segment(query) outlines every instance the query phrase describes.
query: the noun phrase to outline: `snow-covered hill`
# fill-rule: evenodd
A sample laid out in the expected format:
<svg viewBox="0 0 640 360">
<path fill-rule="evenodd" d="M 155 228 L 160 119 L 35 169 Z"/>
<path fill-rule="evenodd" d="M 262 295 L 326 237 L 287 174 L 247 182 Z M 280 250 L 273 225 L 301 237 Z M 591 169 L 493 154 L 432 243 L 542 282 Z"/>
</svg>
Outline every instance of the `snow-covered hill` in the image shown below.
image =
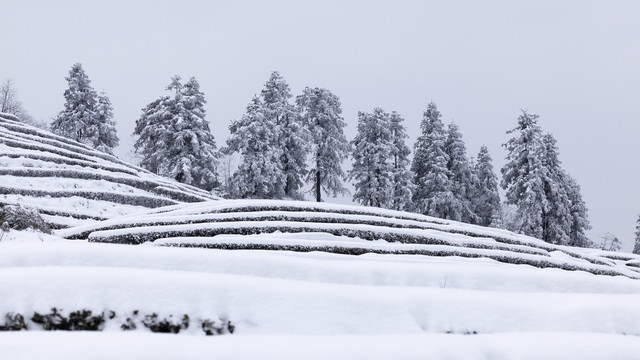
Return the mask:
<svg viewBox="0 0 640 360">
<path fill-rule="evenodd" d="M 53 235 L 24 231 L 0 232 L 0 358 L 5 359 L 211 359 L 535 359 L 640 359 L 640 256 L 552 245 L 527 236 L 415 214 L 366 207 L 306 202 L 262 200 L 219 200 L 206 192 L 167 180 L 63 138 L 21 124 L 5 115 L 0 116 L 0 203 L 24 203 L 36 206 L 57 229 Z M 90 329 L 101 332 L 41 331 L 48 329 Z"/>
<path fill-rule="evenodd" d="M 11 115 L 0 113 L 0 204 L 23 204 L 35 207 L 54 228 L 61 228 L 93 222 L 161 206 L 216 199 L 216 197 L 205 191 L 158 176 L 122 161 L 113 156 L 94 150 L 84 145 L 22 123 Z"/>
</svg>

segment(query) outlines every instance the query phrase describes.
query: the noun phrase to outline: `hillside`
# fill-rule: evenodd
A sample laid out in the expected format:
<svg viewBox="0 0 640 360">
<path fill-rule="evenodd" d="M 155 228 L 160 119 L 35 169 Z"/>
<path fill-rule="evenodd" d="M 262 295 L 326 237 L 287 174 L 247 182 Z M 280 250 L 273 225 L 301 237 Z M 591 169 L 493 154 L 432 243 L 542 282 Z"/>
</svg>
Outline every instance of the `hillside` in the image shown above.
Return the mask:
<svg viewBox="0 0 640 360">
<path fill-rule="evenodd" d="M 21 204 L 35 207 L 53 228 L 64 228 L 103 220 L 120 215 L 125 215 L 157 207 L 182 203 L 217 199 L 205 191 L 158 176 L 120 160 L 113 156 L 96 151 L 84 145 L 22 123 L 11 115 L 0 113 L 0 204 Z"/>
<path fill-rule="evenodd" d="M 0 340 L 4 359 L 41 358 L 44 349 L 56 349 L 48 359 L 211 359 L 426 359 L 634 359 L 640 352 L 640 255 L 552 245 L 527 236 L 415 214 L 368 207 L 293 201 L 259 200 L 222 200 L 197 189 L 165 179 L 74 142 L 17 122 L 4 114 L 0 118 L 0 203 L 34 205 L 57 229 L 52 236 L 30 231 L 0 232 Z M 74 332 L 41 330 L 96 330 Z"/>
</svg>

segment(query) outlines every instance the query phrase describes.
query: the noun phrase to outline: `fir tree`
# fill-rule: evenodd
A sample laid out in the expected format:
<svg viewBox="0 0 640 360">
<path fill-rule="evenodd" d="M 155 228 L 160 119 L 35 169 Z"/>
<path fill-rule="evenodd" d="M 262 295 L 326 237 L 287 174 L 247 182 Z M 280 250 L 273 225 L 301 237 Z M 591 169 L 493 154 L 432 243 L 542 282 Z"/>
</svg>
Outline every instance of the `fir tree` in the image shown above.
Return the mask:
<svg viewBox="0 0 640 360">
<path fill-rule="evenodd" d="M 640 254 L 640 215 L 639 215 L 636 223 L 635 234 L 635 242 L 633 252 L 635 254 Z"/>
<path fill-rule="evenodd" d="M 68 83 L 68 88 L 64 93 L 65 101 L 64 108 L 51 123 L 51 131 L 57 134 L 79 142 L 85 143 L 89 142 L 90 126 L 95 123 L 96 115 L 97 95 L 91 84 L 90 80 L 84 71 L 80 63 L 74 64 L 69 72 L 69 76 L 65 78 Z"/>
<path fill-rule="evenodd" d="M 204 105 L 206 101 L 196 79 L 192 78 L 185 84 L 180 83 L 180 77 L 175 75 L 167 89 L 173 94 L 159 98 L 143 108 L 143 114 L 137 122 L 134 134 L 139 136 L 135 144 L 136 152 L 143 157 L 141 165 L 147 169 L 158 174 L 172 178 L 180 182 L 193 185 L 207 190 L 211 190 L 218 185 L 216 165 L 218 157 L 215 141 L 205 117 Z"/>
<path fill-rule="evenodd" d="M 504 145 L 508 152 L 506 165 L 501 169 L 502 177 L 501 185 L 506 191 L 506 203 L 516 205 L 518 224 L 516 224 L 517 231 L 543 240 L 543 226 L 544 218 L 549 209 L 548 201 L 545 193 L 542 158 L 544 154 L 544 147 L 542 143 L 542 130 L 537 123 L 538 115 L 523 112 L 518 119 L 518 126 L 506 133 L 511 134 L 518 131 L 519 136 L 512 138 Z"/>
<path fill-rule="evenodd" d="M 349 179 L 356 179 L 353 200 L 363 205 L 388 208 L 392 197 L 392 166 L 390 162 L 391 154 L 392 137 L 390 127 L 389 115 L 380 108 L 376 108 L 372 113 L 359 112 L 358 117 L 357 135 L 351 143 L 353 148 L 352 156 L 354 161 L 353 166 L 349 173 Z"/>
<path fill-rule="evenodd" d="M 568 196 L 570 203 L 570 231 L 569 236 L 570 240 L 568 244 L 570 246 L 589 248 L 594 246 L 592 242 L 586 235 L 585 232 L 591 228 L 588 218 L 588 211 L 585 203 L 582 198 L 580 187 L 574 178 L 573 179 L 568 173 L 566 176 L 566 183 Z"/>
<path fill-rule="evenodd" d="M 418 212 L 427 215 L 444 218 L 449 214 L 449 205 L 452 201 L 453 197 L 450 180 L 451 176 L 447 166 L 450 159 L 445 150 L 446 135 L 440 112 L 432 101 L 424 112 L 421 124 L 421 133 L 414 146 L 414 156 L 411 169 L 414 175 L 416 188 L 413 198 L 413 202 Z"/>
<path fill-rule="evenodd" d="M 268 121 L 274 125 L 278 132 L 278 146 L 281 150 L 281 167 L 285 177 L 284 192 L 286 197 L 295 198 L 301 198 L 302 196 L 299 191 L 304 184 L 303 180 L 307 174 L 306 165 L 306 157 L 309 150 L 309 135 L 307 130 L 303 125 L 295 108 L 288 100 L 292 97 L 288 85 L 278 72 L 274 70 L 262 91 L 262 101 L 264 108 L 264 115 Z"/>
<path fill-rule="evenodd" d="M 311 166 L 306 180 L 313 182 L 311 192 L 315 193 L 316 201 L 322 202 L 322 191 L 334 197 L 338 195 L 348 193 L 342 182 L 345 177 L 341 164 L 348 155 L 350 147 L 342 129 L 347 125 L 341 115 L 342 111 L 339 98 L 328 90 L 319 88 L 308 88 L 303 89 L 303 94 L 297 97 L 296 102 L 300 112 L 302 121 L 309 130 L 313 147 L 311 151 Z"/>
<path fill-rule="evenodd" d="M 550 134 L 545 134 L 542 138 L 543 153 L 541 159 L 544 190 L 547 201 L 548 207 L 543 215 L 543 240 L 550 243 L 566 245 L 570 243 L 571 223 L 571 204 L 568 192 L 568 176 L 561 167 L 561 163 L 558 156 L 558 150 L 555 138 Z"/>
<path fill-rule="evenodd" d="M 392 143 L 391 152 L 392 176 L 391 180 L 393 189 L 392 192 L 392 199 L 390 208 L 394 210 L 413 211 L 413 203 L 412 198 L 415 187 L 413 183 L 412 175 L 409 169 L 410 164 L 409 159 L 410 150 L 405 141 L 408 137 L 406 130 L 403 124 L 404 120 L 397 112 L 393 111 L 390 116 L 390 128 Z"/>
<path fill-rule="evenodd" d="M 498 189 L 498 179 L 493 169 L 492 160 L 487 147 L 483 145 L 478 154 L 474 169 L 477 179 L 473 197 L 474 207 L 474 211 L 478 217 L 478 224 L 484 226 L 489 226 L 494 225 L 497 219 L 499 219 L 501 213 L 500 200 Z"/>
<path fill-rule="evenodd" d="M 454 122 L 448 125 L 447 139 L 445 145 L 445 150 L 449 159 L 447 165 L 450 175 L 452 198 L 446 218 L 467 223 L 477 223 L 478 219 L 473 208 L 472 198 L 474 197 L 473 191 L 477 180 L 466 154 L 466 147 L 458 127 Z"/>
<path fill-rule="evenodd" d="M 90 138 L 93 148 L 106 153 L 113 154 L 113 149 L 118 145 L 119 141 L 113 119 L 113 109 L 110 100 L 104 92 L 102 92 L 98 95 L 96 107 L 95 120 L 90 127 L 91 134 Z"/>
<path fill-rule="evenodd" d="M 278 130 L 265 114 L 266 110 L 262 102 L 258 97 L 254 97 L 247 107 L 246 114 L 239 120 L 234 121 L 229 127 L 231 135 L 227 142 L 227 152 L 238 152 L 242 158 L 238 168 L 231 177 L 231 196 L 238 198 L 272 198 L 279 199 L 284 197 L 284 186 L 286 179 L 281 166 L 282 151 L 278 145 Z"/>
</svg>

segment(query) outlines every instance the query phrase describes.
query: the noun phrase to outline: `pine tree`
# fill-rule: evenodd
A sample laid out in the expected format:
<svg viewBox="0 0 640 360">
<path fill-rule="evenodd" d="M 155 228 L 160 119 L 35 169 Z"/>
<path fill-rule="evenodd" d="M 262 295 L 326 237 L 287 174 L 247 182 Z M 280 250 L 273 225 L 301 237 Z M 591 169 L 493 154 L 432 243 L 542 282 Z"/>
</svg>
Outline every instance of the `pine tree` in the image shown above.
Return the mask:
<svg viewBox="0 0 640 360">
<path fill-rule="evenodd" d="M 110 100 L 104 92 L 101 92 L 98 96 L 96 106 L 95 121 L 90 126 L 90 139 L 92 147 L 98 150 L 106 153 L 113 154 L 113 149 L 118 145 L 119 140 L 113 119 L 113 109 Z"/>
<path fill-rule="evenodd" d="M 582 198 L 580 187 L 575 179 L 568 174 L 566 176 L 566 182 L 568 197 L 571 205 L 570 208 L 570 231 L 569 236 L 570 240 L 568 244 L 570 246 L 589 248 L 593 247 L 592 241 L 586 236 L 585 232 L 591 228 L 588 218 L 588 211 L 585 203 Z"/>
<path fill-rule="evenodd" d="M 262 101 L 264 108 L 264 115 L 268 121 L 274 124 L 278 131 L 278 146 L 281 150 L 281 167 L 286 179 L 284 186 L 285 196 L 292 198 L 301 198 L 300 190 L 304 184 L 303 180 L 307 174 L 306 165 L 306 157 L 309 151 L 309 135 L 307 130 L 303 125 L 295 108 L 289 101 L 292 96 L 288 85 L 278 71 L 273 71 L 262 92 Z"/>
<path fill-rule="evenodd" d="M 635 234 L 635 242 L 633 252 L 635 254 L 640 254 L 640 215 L 639 215 L 636 223 Z"/>
<path fill-rule="evenodd" d="M 450 159 L 445 150 L 446 135 L 440 112 L 432 101 L 424 112 L 421 124 L 421 133 L 414 146 L 414 156 L 411 169 L 414 175 L 416 190 L 413 196 L 413 202 L 418 212 L 427 215 L 444 218 L 449 215 L 449 206 L 453 198 L 450 181 L 451 175 L 447 165 Z"/>
<path fill-rule="evenodd" d="M 542 130 L 537 123 L 538 115 L 524 112 L 519 116 L 517 127 L 507 132 L 509 134 L 519 131 L 519 136 L 511 139 L 504 145 L 508 152 L 506 165 L 501 169 L 502 177 L 501 185 L 506 191 L 506 202 L 517 206 L 517 218 L 519 222 L 516 226 L 518 232 L 538 238 L 543 240 L 543 224 L 546 214 L 549 210 L 549 206 L 545 191 L 542 159 L 544 155 L 544 147 L 542 143 Z"/>
<path fill-rule="evenodd" d="M 97 95 L 91 84 L 90 80 L 84 71 L 80 63 L 74 64 L 69 72 L 69 76 L 65 78 L 68 83 L 68 88 L 64 93 L 65 101 L 64 108 L 51 123 L 51 131 L 57 134 L 79 142 L 85 143 L 89 142 L 89 128 L 95 121 L 96 115 Z"/>
<path fill-rule="evenodd" d="M 558 156 L 558 150 L 555 139 L 551 134 L 547 133 L 542 138 L 543 153 L 541 158 L 544 189 L 545 195 L 547 199 L 548 209 L 543 215 L 543 240 L 550 243 L 565 245 L 570 244 L 571 222 L 571 204 L 568 192 L 568 176 L 561 167 L 561 163 Z"/>
<path fill-rule="evenodd" d="M 493 169 L 492 160 L 487 147 L 483 145 L 478 154 L 474 169 L 477 179 L 475 186 L 473 199 L 474 205 L 474 211 L 478 217 L 478 224 L 484 226 L 492 226 L 501 215 L 500 199 L 498 189 L 498 179 Z"/>
<path fill-rule="evenodd" d="M 345 176 L 341 165 L 348 155 L 350 147 L 342 129 L 347 125 L 341 115 L 342 111 L 339 98 L 327 89 L 315 88 L 307 88 L 297 97 L 296 102 L 303 123 L 309 131 L 313 147 L 311 151 L 311 166 L 306 180 L 313 182 L 311 192 L 315 193 L 317 203 L 322 201 L 322 191 L 334 197 L 348 192 L 342 183 Z"/>
<path fill-rule="evenodd" d="M 238 198 L 254 198 L 279 199 L 284 197 L 284 186 L 286 179 L 281 166 L 282 151 L 278 144 L 278 129 L 265 114 L 266 110 L 262 102 L 258 97 L 254 97 L 247 107 L 246 114 L 239 120 L 233 121 L 229 128 L 231 135 L 227 142 L 227 152 L 239 152 L 242 159 L 238 168 L 231 177 L 231 196 Z"/>
<path fill-rule="evenodd" d="M 393 111 L 389 117 L 392 143 L 391 151 L 392 177 L 392 199 L 390 208 L 394 210 L 409 211 L 413 211 L 413 203 L 412 198 L 415 187 L 413 183 L 412 175 L 409 169 L 410 164 L 409 159 L 410 150 L 404 140 L 409 137 L 403 124 L 404 120 L 397 112 Z"/>
<path fill-rule="evenodd" d="M 466 154 L 466 147 L 458 127 L 454 122 L 448 125 L 447 138 L 445 145 L 445 150 L 449 158 L 447 166 L 450 173 L 451 191 L 453 195 L 452 201 L 449 205 L 449 210 L 446 216 L 449 219 L 470 223 L 477 223 L 478 218 L 474 211 L 472 200 L 474 196 L 473 191 L 477 180 Z"/>
<path fill-rule="evenodd" d="M 180 77 L 175 75 L 167 89 L 173 93 L 169 96 L 162 96 L 148 105 L 143 110 L 143 114 L 137 122 L 134 134 L 139 136 L 135 144 L 136 152 L 143 156 L 141 166 L 160 175 L 170 177 L 180 182 L 193 185 L 210 191 L 218 185 L 217 174 L 217 163 L 218 155 L 214 138 L 205 117 L 204 105 L 206 101 L 196 79 L 192 78 L 185 84 L 180 83 Z"/>
<path fill-rule="evenodd" d="M 392 167 L 390 162 L 392 142 L 390 127 L 389 115 L 380 108 L 376 108 L 372 113 L 358 112 L 358 118 L 357 135 L 351 143 L 353 150 L 352 155 L 354 162 L 352 168 L 349 172 L 349 179 L 356 180 L 353 200 L 363 205 L 388 208 L 392 197 Z"/>
</svg>

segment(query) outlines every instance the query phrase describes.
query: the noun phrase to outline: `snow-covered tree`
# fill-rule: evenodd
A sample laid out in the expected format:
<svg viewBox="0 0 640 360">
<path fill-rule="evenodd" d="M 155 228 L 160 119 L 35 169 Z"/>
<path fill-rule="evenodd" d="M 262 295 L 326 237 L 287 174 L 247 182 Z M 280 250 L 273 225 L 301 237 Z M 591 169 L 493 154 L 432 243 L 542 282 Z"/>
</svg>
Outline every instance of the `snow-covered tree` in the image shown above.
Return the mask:
<svg viewBox="0 0 640 360">
<path fill-rule="evenodd" d="M 112 154 L 113 149 L 118 145 L 119 140 L 113 119 L 113 110 L 110 100 L 103 91 L 99 96 L 91 86 L 91 82 L 79 62 L 72 66 L 67 78 L 68 88 L 64 93 L 65 101 L 64 109 L 57 116 L 51 124 L 52 132 L 86 144 L 98 150 Z"/>
<path fill-rule="evenodd" d="M 449 158 L 446 152 L 446 135 L 440 114 L 435 103 L 431 102 L 424 113 L 421 125 L 421 134 L 414 145 L 414 156 L 411 169 L 413 173 L 416 189 L 413 195 L 413 203 L 418 212 L 427 215 L 444 218 L 449 215 L 453 197 L 450 180 L 451 176 L 448 166 Z"/>
<path fill-rule="evenodd" d="M 466 147 L 458 127 L 454 122 L 448 125 L 447 138 L 445 145 L 445 150 L 449 159 L 447 165 L 450 175 L 451 191 L 453 195 L 451 203 L 449 205 L 449 211 L 446 217 L 453 220 L 469 223 L 477 223 L 478 219 L 475 213 L 472 200 L 474 196 L 473 193 L 477 179 L 469 160 L 466 155 Z"/>
<path fill-rule="evenodd" d="M 211 190 L 218 185 L 217 172 L 217 163 L 218 155 L 215 141 L 205 117 L 204 105 L 206 101 L 196 79 L 192 78 L 183 85 L 180 81 L 180 77 L 175 75 L 167 89 L 172 95 L 161 96 L 145 107 L 142 116 L 138 119 L 134 133 L 138 138 L 135 144 L 136 152 L 142 156 L 141 166 L 155 173 L 172 178 L 180 182 L 193 185 L 207 190 Z"/>
<path fill-rule="evenodd" d="M 231 134 L 227 142 L 227 152 L 238 152 L 241 157 L 239 166 L 232 176 L 230 182 L 230 192 L 232 197 L 241 198 L 254 198 L 279 199 L 285 197 L 284 186 L 286 179 L 282 167 L 282 150 L 279 146 L 278 140 L 279 131 L 265 114 L 266 110 L 260 98 L 254 97 L 247 107 L 247 111 L 240 120 L 233 121 L 229 128 Z"/>
<path fill-rule="evenodd" d="M 608 232 L 601 236 L 601 241 L 598 247 L 599 248 L 603 250 L 616 252 L 621 250 L 622 246 L 622 244 L 618 237 L 611 233 Z"/>
<path fill-rule="evenodd" d="M 504 145 L 508 152 L 506 165 L 501 169 L 502 177 L 501 185 L 506 191 L 506 202 L 517 206 L 517 231 L 524 234 L 543 239 L 544 218 L 549 210 L 549 206 L 545 191 L 543 168 L 544 147 L 542 143 L 542 130 L 537 122 L 538 115 L 524 112 L 519 116 L 517 127 L 506 133 L 510 134 L 518 132 L 519 136 L 513 137 Z"/>
<path fill-rule="evenodd" d="M 88 141 L 90 141 L 93 148 L 106 153 L 113 154 L 113 149 L 118 145 L 119 140 L 113 119 L 113 109 L 110 100 L 104 92 L 101 92 L 98 96 L 96 106 L 95 116 L 88 129 Z"/>
<path fill-rule="evenodd" d="M 501 215 L 500 198 L 498 188 L 498 179 L 493 169 L 492 160 L 487 147 L 483 145 L 479 152 L 474 166 L 474 170 L 477 180 L 475 185 L 473 201 L 474 211 L 478 217 L 478 224 L 484 226 L 489 226 L 494 225 Z"/>
<path fill-rule="evenodd" d="M 588 218 L 588 211 L 585 203 L 582 198 L 580 186 L 575 179 L 568 174 L 566 174 L 566 180 L 567 192 L 570 203 L 570 231 L 569 236 L 570 240 L 568 244 L 570 246 L 589 248 L 594 246 L 592 242 L 586 235 L 585 232 L 591 228 Z"/>
<path fill-rule="evenodd" d="M 391 158 L 392 138 L 390 127 L 389 114 L 377 107 L 372 113 L 358 112 L 357 136 L 351 142 L 353 149 L 352 156 L 354 161 L 352 168 L 348 173 L 351 180 L 356 180 L 353 200 L 363 205 L 388 208 L 392 198 L 392 169 Z"/>
<path fill-rule="evenodd" d="M 309 135 L 299 116 L 294 105 L 288 101 L 292 96 L 288 85 L 278 71 L 273 71 L 262 92 L 262 102 L 264 109 L 263 113 L 267 121 L 277 129 L 278 139 L 278 146 L 281 150 L 281 167 L 286 179 L 284 186 L 285 196 L 292 198 L 301 198 L 300 189 L 304 185 L 303 181 L 307 173 L 306 157 L 309 151 Z"/>
<path fill-rule="evenodd" d="M 579 186 L 561 167 L 556 141 L 551 134 L 543 135 L 540 127 L 537 122 L 538 115 L 524 112 L 518 119 L 518 126 L 507 133 L 519 132 L 519 136 L 512 138 L 505 146 L 509 152 L 506 165 L 502 169 L 503 178 L 501 184 L 506 191 L 507 203 L 517 205 L 518 232 L 539 238 L 547 242 L 558 244 L 587 247 L 591 245 L 584 233 L 589 227 L 586 208 L 581 198 Z"/>
<path fill-rule="evenodd" d="M 409 168 L 410 164 L 409 158 L 410 150 L 405 141 L 408 137 L 406 130 L 403 124 L 404 120 L 397 112 L 393 111 L 389 118 L 392 143 L 391 151 L 392 177 L 391 181 L 393 186 L 390 208 L 394 210 L 413 211 L 413 203 L 412 198 L 415 187 L 413 183 L 412 174 Z"/>
<path fill-rule="evenodd" d="M 636 223 L 635 234 L 635 242 L 633 252 L 635 254 L 640 254 L 640 215 L 639 215 Z"/>
<path fill-rule="evenodd" d="M 302 94 L 297 97 L 296 102 L 303 122 L 309 131 L 312 145 L 311 154 L 311 166 L 306 180 L 313 183 L 311 191 L 315 194 L 317 203 L 322 201 L 322 191 L 334 197 L 338 195 L 347 193 L 347 189 L 342 185 L 345 175 L 340 164 L 348 157 L 350 147 L 342 129 L 347 125 L 341 115 L 342 111 L 339 98 L 328 90 L 317 87 L 313 89 L 306 87 Z"/>
<path fill-rule="evenodd" d="M 51 131 L 59 135 L 84 143 L 91 142 L 89 137 L 91 124 L 95 122 L 96 114 L 97 94 L 91 85 L 91 81 L 84 71 L 80 63 L 74 64 L 69 72 L 69 76 L 65 78 L 68 83 L 68 88 L 64 93 L 65 101 L 64 108 L 51 123 Z"/>
<path fill-rule="evenodd" d="M 16 116 L 21 122 L 44 129 L 48 129 L 48 125 L 44 122 L 35 120 L 26 110 L 18 97 L 18 93 L 13 81 L 10 79 L 6 79 L 0 87 L 0 113 L 7 113 Z"/>
</svg>

